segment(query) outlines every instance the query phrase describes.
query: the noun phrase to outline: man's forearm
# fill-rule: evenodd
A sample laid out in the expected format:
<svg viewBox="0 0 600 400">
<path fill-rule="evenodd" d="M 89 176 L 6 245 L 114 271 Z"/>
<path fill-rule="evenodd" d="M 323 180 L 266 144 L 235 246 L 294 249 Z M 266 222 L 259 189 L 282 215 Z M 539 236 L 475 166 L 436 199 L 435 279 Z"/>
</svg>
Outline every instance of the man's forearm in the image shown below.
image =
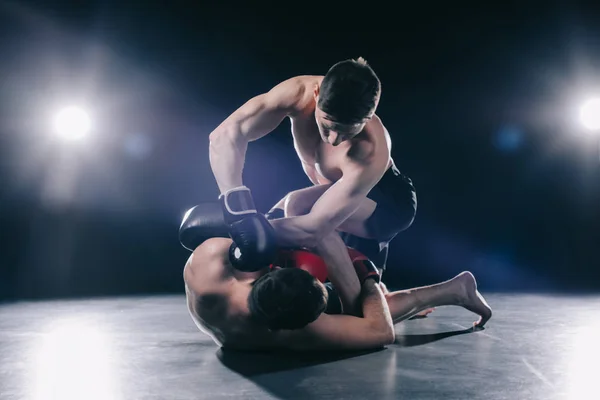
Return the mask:
<svg viewBox="0 0 600 400">
<path fill-rule="evenodd" d="M 344 313 L 355 315 L 359 314 L 358 302 L 361 290 L 361 286 L 351 260 L 346 246 L 335 230 L 323 236 L 316 235 L 310 227 L 310 220 L 305 216 L 276 219 L 270 221 L 276 233 L 279 245 L 283 247 L 304 247 L 314 251 L 322 257 L 327 266 L 328 276 L 338 292 L 344 309 Z"/>
<path fill-rule="evenodd" d="M 363 318 L 367 319 L 373 322 L 375 328 L 379 330 L 393 329 L 393 322 L 385 296 L 376 281 L 372 279 L 367 279 L 363 284 L 361 290 L 361 296 Z"/>
<path fill-rule="evenodd" d="M 248 142 L 244 140 L 240 140 L 236 139 L 236 133 L 222 128 L 218 128 L 210 135 L 209 156 L 211 168 L 217 182 L 220 192 L 223 193 L 230 189 L 244 185 L 242 184 L 242 174 Z"/>
<path fill-rule="evenodd" d="M 314 248 L 316 245 L 316 236 L 314 230 L 305 222 L 309 222 L 305 216 L 299 216 L 295 217 L 292 217 L 276 219 L 270 221 L 271 226 L 273 227 L 276 233 L 279 246 L 284 247 L 302 247 L 310 249 Z"/>
<path fill-rule="evenodd" d="M 359 315 L 360 311 L 359 305 L 361 290 L 361 285 L 354 268 L 346 246 L 336 231 L 326 235 L 317 244 L 314 251 L 321 256 L 327 265 L 328 277 L 336 289 L 342 302 L 344 314 Z"/>
</svg>

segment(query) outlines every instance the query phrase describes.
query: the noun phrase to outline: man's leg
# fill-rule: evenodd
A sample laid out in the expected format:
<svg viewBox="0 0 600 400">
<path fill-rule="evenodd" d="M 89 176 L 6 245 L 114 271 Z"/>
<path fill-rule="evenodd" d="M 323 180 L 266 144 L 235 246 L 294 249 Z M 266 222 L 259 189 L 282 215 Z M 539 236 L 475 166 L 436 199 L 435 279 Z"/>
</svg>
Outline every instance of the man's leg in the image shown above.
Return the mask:
<svg viewBox="0 0 600 400">
<path fill-rule="evenodd" d="M 308 214 L 316 202 L 331 185 L 326 185 L 318 185 L 290 192 L 287 196 L 275 205 L 272 209 L 283 207 L 286 217 L 290 217 Z M 366 222 L 373 213 L 377 205 L 373 200 L 366 198 L 353 214 L 352 214 L 338 227 L 338 231 L 347 232 L 360 237 L 367 238 L 371 238 L 366 226 Z"/>
<path fill-rule="evenodd" d="M 307 214 L 312 208 L 316 202 L 331 185 L 317 185 L 293 191 L 289 193 L 274 206 L 269 213 L 282 212 L 278 210 L 283 210 L 285 217 L 292 217 Z M 378 239 L 376 230 L 373 225 L 381 221 L 371 221 L 370 219 L 374 214 L 378 206 L 377 202 L 370 198 L 365 198 L 354 212 L 338 227 L 338 231 L 347 233 L 361 238 L 370 239 Z M 390 223 L 394 223 L 395 217 L 384 211 L 380 211 L 377 215 L 378 219 Z M 404 227 L 399 227 L 398 230 L 404 229 Z"/>
<path fill-rule="evenodd" d="M 273 216 L 272 218 L 280 218 L 297 216 L 307 214 L 318 199 L 331 185 L 317 185 L 297 190 L 290 192 L 283 198 L 279 202 L 275 204 L 267 214 Z"/>
<path fill-rule="evenodd" d="M 337 229 L 346 245 L 354 248 L 366 255 L 375 263 L 380 270 L 384 269 L 386 265 L 389 242 L 397 234 L 410 226 L 414 217 L 414 204 L 410 201 L 404 201 L 405 205 L 400 207 L 396 210 L 394 204 L 382 194 L 378 188 L 374 188 L 358 207 Z M 284 216 L 289 217 L 307 214 L 330 185 L 319 185 L 291 192 L 275 206 L 269 214 L 273 213 L 272 218 L 280 218 Z M 406 193 L 404 197 L 408 197 L 410 193 Z M 284 210 L 280 210 L 283 205 Z"/>
<path fill-rule="evenodd" d="M 289 193 L 275 205 L 267 215 L 273 218 L 290 217 L 308 214 L 315 203 L 321 196 L 331 185 L 317 185 L 311 187 L 300 189 Z M 355 237 L 363 237 L 368 238 L 368 234 L 365 222 L 373 213 L 376 207 L 376 203 L 372 200 L 367 198 L 359 207 L 359 209 L 354 213 L 339 227 L 338 231 L 345 232 L 353 232 Z M 374 258 L 372 253 L 381 251 L 376 243 L 373 244 L 378 247 L 369 252 L 365 252 L 364 249 L 358 249 L 367 255 L 370 259 Z M 385 293 L 389 292 L 382 282 L 382 289 Z M 381 276 L 384 271 L 378 266 Z M 355 247 L 350 244 L 347 243 L 351 247 Z M 387 253 L 387 248 L 383 250 Z"/>
<path fill-rule="evenodd" d="M 389 243 L 398 233 L 407 229 L 412 223 L 416 214 L 417 204 L 416 192 L 411 180 L 394 166 L 388 170 L 355 211 L 337 229 L 346 245 L 354 248 L 366 255 L 375 263 L 380 270 L 384 270 L 386 265 Z M 267 214 L 270 219 L 303 215 L 309 212 L 320 197 L 331 185 L 318 185 L 291 192 L 283 199 Z"/>
<path fill-rule="evenodd" d="M 469 272 L 462 272 L 462 273 L 447 281 L 429 286 L 416 288 L 389 293 L 385 295 L 392 318 L 395 323 L 405 320 L 415 315 L 424 310 L 434 307 L 452 305 L 457 306 L 461 306 L 479 315 L 480 318 L 474 325 L 479 327 L 484 325 L 492 316 L 492 310 L 478 291 L 476 281 L 473 275 Z"/>
<path fill-rule="evenodd" d="M 331 185 L 316 185 L 311 187 L 300 189 L 289 193 L 275 205 L 267 215 L 269 219 L 273 218 L 292 217 L 306 214 L 310 211 L 314 204 L 320 197 Z M 355 212 L 345 221 L 339 226 L 338 231 L 349 233 L 356 238 L 360 238 L 371 239 L 368 225 L 370 217 L 373 215 L 377 205 L 372 199 L 366 198 Z M 376 240 L 372 240 L 367 247 L 363 246 L 352 246 L 352 243 L 346 243 L 351 247 L 355 247 L 374 261 L 384 255 L 383 260 L 384 265 L 387 258 L 387 247 L 381 250 Z M 425 317 L 433 311 L 433 308 L 427 308 L 416 313 L 413 317 Z M 385 295 L 390 292 L 382 281 L 381 287 Z M 383 276 L 383 271 L 382 266 L 376 263 L 381 276 Z M 378 220 L 384 218 L 380 215 L 377 215 Z"/>
</svg>

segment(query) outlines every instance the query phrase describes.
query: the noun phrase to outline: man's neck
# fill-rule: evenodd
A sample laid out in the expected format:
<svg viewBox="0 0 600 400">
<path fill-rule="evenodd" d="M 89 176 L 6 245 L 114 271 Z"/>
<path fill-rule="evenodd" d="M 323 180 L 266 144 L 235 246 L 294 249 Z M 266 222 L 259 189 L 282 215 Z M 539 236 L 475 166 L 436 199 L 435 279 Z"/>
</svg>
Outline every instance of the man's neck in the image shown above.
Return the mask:
<svg viewBox="0 0 600 400">
<path fill-rule="evenodd" d="M 229 299 L 230 306 L 237 311 L 237 313 L 244 315 L 250 315 L 248 304 L 248 299 L 250 292 L 252 288 L 252 284 L 256 279 L 246 279 L 244 280 L 238 280 L 231 288 Z"/>
</svg>

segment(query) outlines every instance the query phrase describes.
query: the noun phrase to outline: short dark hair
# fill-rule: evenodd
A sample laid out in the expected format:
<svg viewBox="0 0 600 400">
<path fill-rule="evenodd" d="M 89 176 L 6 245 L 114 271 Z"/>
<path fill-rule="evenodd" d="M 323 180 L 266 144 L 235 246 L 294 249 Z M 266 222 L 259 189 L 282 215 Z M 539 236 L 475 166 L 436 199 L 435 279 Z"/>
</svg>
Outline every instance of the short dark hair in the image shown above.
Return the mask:
<svg viewBox="0 0 600 400">
<path fill-rule="evenodd" d="M 320 84 L 318 107 L 323 111 L 336 119 L 336 122 L 345 123 L 357 123 L 371 116 L 374 112 L 380 96 L 381 88 L 380 79 L 362 57 L 356 60 L 352 59 L 339 62 L 331 67 Z"/>
<path fill-rule="evenodd" d="M 284 268 L 267 273 L 254 282 L 249 296 L 248 303 L 251 315 L 254 320 L 265 325 L 271 330 L 292 329 L 300 329 L 317 319 L 326 309 L 328 296 L 327 292 L 311 274 L 301 269 L 295 268 Z"/>
</svg>

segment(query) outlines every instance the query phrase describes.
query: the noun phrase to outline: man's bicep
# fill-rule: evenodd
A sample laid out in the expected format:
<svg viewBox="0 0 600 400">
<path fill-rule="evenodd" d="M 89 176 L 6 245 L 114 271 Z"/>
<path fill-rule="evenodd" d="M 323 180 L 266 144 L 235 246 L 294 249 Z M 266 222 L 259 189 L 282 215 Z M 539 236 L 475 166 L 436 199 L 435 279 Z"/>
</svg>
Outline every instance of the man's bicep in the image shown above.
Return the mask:
<svg viewBox="0 0 600 400">
<path fill-rule="evenodd" d="M 235 127 L 234 131 L 248 142 L 256 140 L 266 135 L 274 130 L 283 120 L 287 116 L 293 113 L 296 105 L 299 100 L 300 92 L 302 88 L 296 80 L 290 79 L 279 84 L 267 92 L 254 97 L 248 101 L 231 115 L 224 123 L 224 127 Z"/>
<path fill-rule="evenodd" d="M 389 344 L 389 339 L 383 332 L 379 332 L 371 326 L 370 322 L 362 318 L 346 315 L 334 315 L 322 314 L 317 320 L 303 329 L 295 331 L 290 331 L 289 335 L 286 339 L 286 347 L 297 350 L 362 350 L 379 348 Z"/>
</svg>

